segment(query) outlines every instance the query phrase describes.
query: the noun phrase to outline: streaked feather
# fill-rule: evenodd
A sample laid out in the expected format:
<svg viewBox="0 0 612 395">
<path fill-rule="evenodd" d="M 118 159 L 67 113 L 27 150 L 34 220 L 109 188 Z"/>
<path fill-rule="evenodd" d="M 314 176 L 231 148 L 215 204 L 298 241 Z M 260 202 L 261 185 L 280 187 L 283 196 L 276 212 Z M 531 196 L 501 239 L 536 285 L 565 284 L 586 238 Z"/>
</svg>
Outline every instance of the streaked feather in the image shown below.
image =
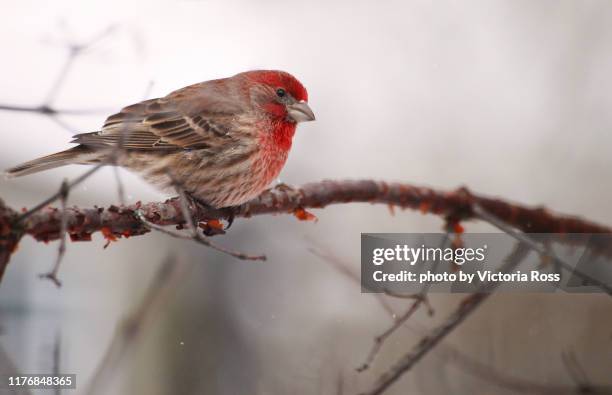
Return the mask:
<svg viewBox="0 0 612 395">
<path fill-rule="evenodd" d="M 120 145 L 122 149 L 115 163 L 140 174 L 151 183 L 163 188 L 172 187 L 176 179 L 186 191 L 216 207 L 236 205 L 256 196 L 277 176 L 286 161 L 296 123 L 286 123 L 286 116 L 276 119 L 278 112 L 269 112 L 270 99 L 278 106 L 275 93 L 278 86 L 283 86 L 298 100 L 307 100 L 307 94 L 302 85 L 289 74 L 277 71 L 253 71 L 239 74 L 231 78 L 209 81 L 180 89 L 162 98 L 152 99 L 131 105 L 108 117 L 100 131 L 75 135 L 72 143 L 81 144 L 71 149 L 26 163 L 9 170 L 15 176 L 73 163 L 96 163 L 107 160 L 112 149 Z"/>
</svg>

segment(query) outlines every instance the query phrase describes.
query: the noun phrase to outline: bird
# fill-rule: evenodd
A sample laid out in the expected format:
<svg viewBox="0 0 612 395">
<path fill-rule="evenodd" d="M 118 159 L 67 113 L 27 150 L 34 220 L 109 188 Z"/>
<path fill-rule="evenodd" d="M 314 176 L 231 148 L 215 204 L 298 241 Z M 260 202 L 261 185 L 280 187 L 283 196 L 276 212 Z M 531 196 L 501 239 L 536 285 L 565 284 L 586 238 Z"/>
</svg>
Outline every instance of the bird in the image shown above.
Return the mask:
<svg viewBox="0 0 612 395">
<path fill-rule="evenodd" d="M 176 90 L 163 97 L 146 100 L 126 107 L 107 118 L 99 131 L 76 134 L 71 142 L 79 145 L 69 149 L 33 160 L 6 170 L 6 177 L 18 177 L 70 164 L 101 164 L 118 165 L 142 176 L 146 181 L 163 190 L 169 190 L 179 185 L 189 196 L 212 208 L 224 208 L 239 205 L 260 195 L 279 174 L 286 163 L 298 122 L 315 121 L 315 116 L 308 104 L 308 92 L 300 81 L 287 72 L 276 70 L 251 70 L 230 77 L 202 82 Z"/>
</svg>

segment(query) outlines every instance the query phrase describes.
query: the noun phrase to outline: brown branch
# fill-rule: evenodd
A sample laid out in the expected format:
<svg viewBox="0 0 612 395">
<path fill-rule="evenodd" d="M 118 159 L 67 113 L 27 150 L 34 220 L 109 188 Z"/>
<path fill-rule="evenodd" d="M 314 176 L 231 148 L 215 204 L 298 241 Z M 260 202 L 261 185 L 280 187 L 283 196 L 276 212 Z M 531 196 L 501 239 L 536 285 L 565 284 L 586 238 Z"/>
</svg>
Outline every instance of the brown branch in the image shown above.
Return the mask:
<svg viewBox="0 0 612 395">
<path fill-rule="evenodd" d="M 307 208 L 323 208 L 332 204 L 362 203 L 383 204 L 416 210 L 441 216 L 447 221 L 455 222 L 479 218 L 473 209 L 477 205 L 508 225 L 529 233 L 564 233 L 568 242 L 580 242 L 580 233 L 612 233 L 612 228 L 572 216 L 552 213 L 542 208 L 533 208 L 492 198 L 472 194 L 464 188 L 449 192 L 399 183 L 367 180 L 325 181 L 308 184 L 296 189 L 284 187 L 271 189 L 249 202 L 230 209 L 219 210 L 198 206 L 193 209 L 194 220 L 198 222 L 213 219 L 221 219 L 231 217 L 248 217 L 265 214 L 290 213 Z M 150 229 L 136 214 L 137 209 L 149 223 L 161 226 L 186 224 L 180 199 L 174 198 L 166 201 L 104 208 L 67 208 L 66 213 L 69 234 L 72 240 L 90 240 L 93 233 L 100 232 L 111 238 L 146 234 Z M 47 208 L 40 210 L 31 210 L 21 215 L 20 223 L 15 222 L 16 212 L 2 205 L 0 209 L 0 226 L 4 226 L 0 247 L 0 274 L 8 262 L 11 252 L 22 235 L 27 234 L 39 241 L 49 241 L 59 239 L 61 235 L 62 212 L 56 208 Z M 612 255 L 609 244 L 591 245 L 595 252 Z M 60 197 L 56 194 L 53 199 L 46 199 L 46 204 Z"/>
<path fill-rule="evenodd" d="M 541 208 L 531 208 L 500 200 L 470 194 L 464 189 L 452 192 L 446 192 L 404 184 L 363 180 L 359 181 L 324 181 L 305 185 L 299 189 L 274 188 L 245 204 L 226 210 L 219 210 L 198 206 L 193 210 L 194 220 L 225 219 L 232 214 L 236 217 L 248 217 L 265 214 L 292 213 L 299 208 L 323 208 L 332 204 L 355 203 L 379 203 L 413 209 L 445 217 L 452 216 L 462 221 L 476 218 L 473 208 L 476 203 L 503 222 L 529 233 L 564 233 L 568 234 L 591 233 L 612 234 L 612 228 L 575 217 L 551 213 Z M 157 225 L 176 225 L 185 223 L 179 199 L 175 198 L 167 201 L 132 205 L 125 207 L 111 206 L 107 208 L 68 208 L 69 218 L 69 232 L 78 236 L 86 236 L 106 228 L 118 235 L 134 235 L 146 233 L 147 229 L 134 213 L 138 208 L 148 221 Z M 53 240 L 58 238 L 61 216 L 59 210 L 51 208 L 31 215 L 24 223 L 24 231 L 39 240 Z M 606 249 L 610 246 L 600 246 Z"/>
</svg>

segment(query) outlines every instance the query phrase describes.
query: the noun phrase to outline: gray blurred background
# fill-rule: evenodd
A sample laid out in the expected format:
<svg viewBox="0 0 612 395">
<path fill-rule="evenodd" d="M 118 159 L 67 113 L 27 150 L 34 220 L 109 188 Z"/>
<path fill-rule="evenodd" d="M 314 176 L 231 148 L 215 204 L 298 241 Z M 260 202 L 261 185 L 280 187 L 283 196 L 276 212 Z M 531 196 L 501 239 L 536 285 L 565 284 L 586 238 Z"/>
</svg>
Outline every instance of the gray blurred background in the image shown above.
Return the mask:
<svg viewBox="0 0 612 395">
<path fill-rule="evenodd" d="M 67 147 L 72 132 L 96 131 L 107 115 L 142 98 L 160 96 L 185 85 L 257 68 L 286 69 L 306 85 L 318 121 L 300 125 L 281 181 L 293 185 L 329 178 L 378 178 L 452 189 L 465 185 L 478 192 L 586 217 L 612 225 L 610 168 L 612 164 L 612 3 L 608 1 L 190 1 L 160 2 L 4 1 L 2 5 L 0 103 L 26 106 L 44 103 L 66 58 L 66 40 L 83 44 L 113 25 L 111 31 L 77 59 L 52 104 L 58 108 L 102 110 L 87 116 L 59 116 L 63 125 L 39 114 L 0 111 L 0 169 Z M 355 393 L 365 389 L 424 333 L 456 305 L 462 295 L 434 295 L 435 317 L 421 313 L 387 342 L 371 370 L 356 374 L 373 341 L 392 321 L 373 296 L 360 293 L 359 286 L 307 250 L 312 246 L 335 254 L 358 273 L 360 232 L 421 232 L 441 230 L 441 219 L 406 211 L 390 216 L 387 207 L 353 203 L 314 211 L 319 222 L 300 222 L 286 215 L 237 220 L 229 234 L 216 239 L 218 243 L 249 252 L 266 252 L 266 263 L 240 262 L 192 243 L 154 234 L 113 243 L 106 249 L 100 234 L 91 243 L 70 243 L 61 269 L 62 289 L 36 277 L 53 265 L 58 243 L 42 244 L 24 238 L 0 286 L 0 348 L 22 373 L 49 373 L 58 363 L 62 372 L 77 374 L 78 389 L 90 380 L 120 320 L 134 308 L 164 257 L 173 251 L 190 270 L 147 327 L 143 338 L 102 392 L 113 394 L 308 394 Z M 444 350 L 448 346 L 502 373 L 544 384 L 575 385 L 561 354 L 572 353 L 593 384 L 612 384 L 612 302 L 602 295 L 496 295 L 387 393 L 391 394 L 512 393 L 495 382 L 481 378 Z M 63 177 L 76 177 L 86 168 L 73 166 L 10 181 L 0 180 L 0 196 L 14 209 L 33 205 L 57 190 Z M 87 206 L 118 203 L 113 171 L 104 169 L 72 192 L 69 204 Z M 129 202 L 158 200 L 166 197 L 122 169 Z M 493 231 L 488 227 L 469 223 L 467 231 Z M 391 301 L 398 312 L 406 308 L 407 301 Z"/>
</svg>

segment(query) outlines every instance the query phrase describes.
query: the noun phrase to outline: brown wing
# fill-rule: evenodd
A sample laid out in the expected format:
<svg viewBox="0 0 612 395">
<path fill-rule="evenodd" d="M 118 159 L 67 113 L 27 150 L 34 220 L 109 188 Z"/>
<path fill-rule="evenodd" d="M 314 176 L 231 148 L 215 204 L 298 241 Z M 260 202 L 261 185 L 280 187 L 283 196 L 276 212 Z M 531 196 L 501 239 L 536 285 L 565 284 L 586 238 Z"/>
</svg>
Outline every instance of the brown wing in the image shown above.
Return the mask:
<svg viewBox="0 0 612 395">
<path fill-rule="evenodd" d="M 181 89 L 164 98 L 147 100 L 124 108 L 118 113 L 108 118 L 100 132 L 77 134 L 72 142 L 98 148 L 102 148 L 120 145 L 125 149 L 142 150 L 161 150 L 204 149 L 218 144 L 231 137 L 231 121 L 241 109 L 224 100 L 223 96 L 207 94 L 206 85 L 210 82 Z"/>
</svg>

